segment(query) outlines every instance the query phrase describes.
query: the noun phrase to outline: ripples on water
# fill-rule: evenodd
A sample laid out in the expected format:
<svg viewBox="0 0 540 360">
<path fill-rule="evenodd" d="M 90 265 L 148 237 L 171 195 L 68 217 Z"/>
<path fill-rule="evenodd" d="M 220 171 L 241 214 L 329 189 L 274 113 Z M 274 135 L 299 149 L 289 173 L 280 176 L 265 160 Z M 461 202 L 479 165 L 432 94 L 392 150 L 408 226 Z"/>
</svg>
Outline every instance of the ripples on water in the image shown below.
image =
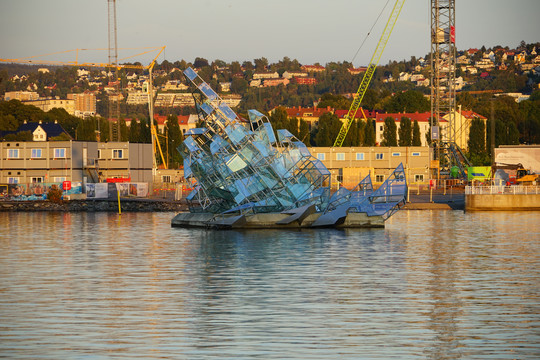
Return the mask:
<svg viewBox="0 0 540 360">
<path fill-rule="evenodd" d="M 168 359 L 241 358 L 278 359 L 540 359 L 540 232 L 539 213 L 469 213 L 450 211 L 400 211 L 387 222 L 385 229 L 364 230 L 246 231 L 211 231 L 170 228 L 171 213 L 126 213 L 122 215 L 99 213 L 50 214 L 46 213 L 0 213 L 0 357 L 19 359 L 104 359 L 115 358 Z"/>
</svg>

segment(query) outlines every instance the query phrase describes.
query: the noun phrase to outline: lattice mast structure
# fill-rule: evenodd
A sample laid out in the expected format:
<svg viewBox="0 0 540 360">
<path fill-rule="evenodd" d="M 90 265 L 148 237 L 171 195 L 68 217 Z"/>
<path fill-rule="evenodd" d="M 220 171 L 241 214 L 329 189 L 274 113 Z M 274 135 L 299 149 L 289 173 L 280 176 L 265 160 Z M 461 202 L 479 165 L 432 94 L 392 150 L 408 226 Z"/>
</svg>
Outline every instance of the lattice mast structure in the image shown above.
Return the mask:
<svg viewBox="0 0 540 360">
<path fill-rule="evenodd" d="M 459 167 L 461 175 L 465 176 L 465 166 L 469 165 L 467 159 L 456 144 L 458 132 L 462 130 L 456 121 L 456 102 L 455 79 L 456 58 L 455 35 L 455 0 L 430 0 L 431 20 L 431 54 L 430 58 L 431 68 L 431 136 L 434 160 L 439 160 L 441 170 L 448 172 L 450 168 L 455 165 Z M 446 118 L 446 126 L 441 126 L 443 118 Z"/>
<path fill-rule="evenodd" d="M 109 92 L 108 115 L 110 132 L 112 141 L 120 141 L 119 118 L 120 114 L 119 101 L 118 58 L 117 33 L 116 10 L 116 0 L 108 0 L 108 63 L 113 65 L 109 70 L 109 84 L 113 89 Z"/>
</svg>

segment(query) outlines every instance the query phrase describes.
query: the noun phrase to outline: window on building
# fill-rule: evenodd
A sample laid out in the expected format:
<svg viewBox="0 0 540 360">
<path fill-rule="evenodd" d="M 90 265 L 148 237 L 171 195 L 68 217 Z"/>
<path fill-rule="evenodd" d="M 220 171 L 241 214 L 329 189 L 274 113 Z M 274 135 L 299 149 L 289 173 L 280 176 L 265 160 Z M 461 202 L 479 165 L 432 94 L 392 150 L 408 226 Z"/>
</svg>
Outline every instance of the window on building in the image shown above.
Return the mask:
<svg viewBox="0 0 540 360">
<path fill-rule="evenodd" d="M 123 157 L 123 149 L 113 149 L 113 159 L 122 159 Z"/>
<path fill-rule="evenodd" d="M 55 148 L 54 151 L 54 158 L 66 158 L 66 149 L 64 148 Z"/>
<path fill-rule="evenodd" d="M 8 149 L 8 151 L 7 155 L 8 159 L 14 159 L 19 158 L 19 149 Z"/>
<path fill-rule="evenodd" d="M 65 177 L 54 177 L 53 180 L 55 183 L 63 182 L 67 180 L 67 178 Z"/>
<path fill-rule="evenodd" d="M 317 159 L 321 161 L 324 161 L 325 159 L 325 153 L 317 153 Z"/>
<path fill-rule="evenodd" d="M 420 152 L 414 152 L 413 151 L 412 156 L 420 156 Z"/>
<path fill-rule="evenodd" d="M 345 160 L 345 153 L 336 153 L 336 160 Z"/>
<path fill-rule="evenodd" d="M 102 158 L 101 155 L 102 154 L 101 149 L 98 149 L 97 152 L 97 158 L 100 159 Z"/>
<path fill-rule="evenodd" d="M 415 182 L 423 182 L 424 180 L 424 175 L 422 174 L 416 174 L 415 177 Z"/>
<path fill-rule="evenodd" d="M 42 156 L 42 149 L 31 149 L 31 158 L 41 158 Z"/>
<path fill-rule="evenodd" d="M 169 175 L 162 175 L 162 182 L 167 183 L 171 183 L 171 176 Z"/>
<path fill-rule="evenodd" d="M 43 177 L 31 177 L 31 183 L 42 183 L 43 181 Z"/>
<path fill-rule="evenodd" d="M 8 183 L 11 184 L 18 184 L 19 182 L 19 177 L 8 177 Z"/>
<path fill-rule="evenodd" d="M 380 183 L 384 182 L 384 175 L 376 175 L 376 179 L 374 180 L 378 183 Z"/>
<path fill-rule="evenodd" d="M 383 160 L 384 158 L 384 154 L 382 153 L 376 153 L 376 160 Z"/>
<path fill-rule="evenodd" d="M 391 156 L 401 156 L 401 153 L 397 152 L 395 152 L 391 154 L 393 155 Z"/>
<path fill-rule="evenodd" d="M 383 126 L 381 124 L 380 129 L 380 131 L 383 131 Z"/>
<path fill-rule="evenodd" d="M 356 160 L 364 160 L 364 153 L 356 153 Z"/>
</svg>

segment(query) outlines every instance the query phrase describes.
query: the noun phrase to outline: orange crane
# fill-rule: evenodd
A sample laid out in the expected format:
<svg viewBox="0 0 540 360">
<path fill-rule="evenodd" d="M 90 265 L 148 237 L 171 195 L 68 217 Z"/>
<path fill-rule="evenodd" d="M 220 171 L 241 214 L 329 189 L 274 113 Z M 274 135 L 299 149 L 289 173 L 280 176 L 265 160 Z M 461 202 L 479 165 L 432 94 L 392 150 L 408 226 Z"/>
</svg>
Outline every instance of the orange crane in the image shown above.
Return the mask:
<svg viewBox="0 0 540 360">
<path fill-rule="evenodd" d="M 149 70 L 149 86 L 148 90 L 149 102 L 149 109 L 151 132 L 151 136 L 153 152 L 153 169 L 157 168 L 156 159 L 158 149 L 165 168 L 167 163 L 164 158 L 163 152 L 159 143 L 157 131 L 154 122 L 154 111 L 153 106 L 154 102 L 153 91 L 152 71 L 157 59 L 165 49 L 165 46 L 161 47 L 127 48 L 119 50 L 126 50 L 145 49 L 143 52 L 117 60 L 122 61 L 153 52 L 158 52 L 149 65 L 145 66 L 141 65 L 104 63 L 94 62 L 79 62 L 79 52 L 93 50 L 110 50 L 108 49 L 77 49 L 69 50 L 47 54 L 15 59 L 0 59 L 0 62 L 8 63 L 29 64 L 43 65 L 62 66 L 91 67 L 105 68 L 128 69 Z M 57 61 L 41 60 L 38 58 L 54 55 L 65 54 L 68 53 L 75 53 L 75 61 Z"/>
</svg>

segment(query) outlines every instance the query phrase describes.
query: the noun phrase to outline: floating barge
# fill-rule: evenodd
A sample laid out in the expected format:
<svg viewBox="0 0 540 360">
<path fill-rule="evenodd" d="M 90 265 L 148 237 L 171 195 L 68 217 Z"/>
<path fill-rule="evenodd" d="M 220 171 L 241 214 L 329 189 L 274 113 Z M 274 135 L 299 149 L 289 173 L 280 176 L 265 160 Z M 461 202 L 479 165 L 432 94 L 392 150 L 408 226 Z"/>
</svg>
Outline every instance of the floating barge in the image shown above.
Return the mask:
<svg viewBox="0 0 540 360">
<path fill-rule="evenodd" d="M 248 110 L 249 119 L 241 119 L 193 69 L 189 68 L 183 72 L 195 87 L 194 95 L 200 120 L 206 126 L 188 130 L 181 146 L 177 149 L 184 157 L 184 177 L 194 183 L 193 191 L 186 198 L 190 211 L 177 214 L 171 221 L 171 225 L 177 227 L 230 228 L 296 228 L 337 227 L 383 227 L 386 220 L 406 203 L 407 186 L 403 167 L 401 163 L 381 186 L 374 191 L 369 174 L 352 190 L 342 188 L 334 193 L 330 192 L 331 174 L 321 161 L 313 157 L 305 145 L 286 129 L 280 129 L 275 132 L 267 117 L 256 110 Z"/>
</svg>

